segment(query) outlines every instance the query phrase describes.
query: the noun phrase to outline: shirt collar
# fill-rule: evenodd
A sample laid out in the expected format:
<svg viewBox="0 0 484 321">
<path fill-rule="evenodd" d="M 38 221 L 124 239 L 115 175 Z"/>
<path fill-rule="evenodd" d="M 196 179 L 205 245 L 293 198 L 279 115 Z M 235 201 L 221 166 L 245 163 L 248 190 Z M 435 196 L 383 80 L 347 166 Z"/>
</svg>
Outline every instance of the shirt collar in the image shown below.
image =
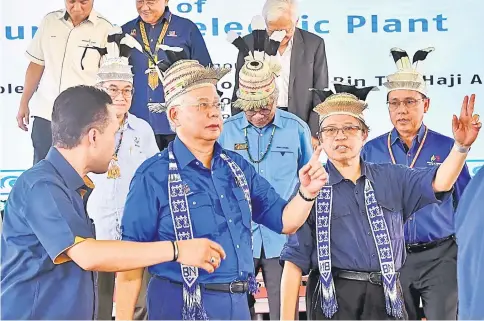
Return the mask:
<svg viewBox="0 0 484 321">
<path fill-rule="evenodd" d="M 86 20 L 87 20 L 96 25 L 99 19 L 98 20 L 98 15 L 96 11 L 93 9 L 92 9 L 90 14 Z M 66 21 L 69 21 L 69 13 L 64 9 L 62 13 L 59 17 L 59 19 L 62 19 Z"/>
<path fill-rule="evenodd" d="M 180 167 L 180 170 L 182 170 L 188 165 L 196 159 L 196 158 L 192 153 L 180 139 L 177 135 L 173 143 L 173 152 L 176 159 Z M 214 147 L 213 160 L 220 156 L 222 149 L 221 145 L 217 142 L 215 142 Z"/>
<path fill-rule="evenodd" d="M 166 20 L 167 21 L 169 19 L 170 15 L 171 14 L 168 6 L 166 6 L 163 14 L 160 19 L 156 22 L 156 26 L 157 25 L 161 23 Z M 141 21 L 143 21 L 141 17 L 139 16 L 138 15 L 137 22 L 138 24 Z"/>
<path fill-rule="evenodd" d="M 344 180 L 344 178 L 336 168 L 329 160 L 326 165 L 326 170 L 329 176 L 328 184 L 332 186 L 337 184 Z M 359 177 L 365 177 L 369 179 L 373 184 L 374 182 L 374 178 L 371 172 L 368 167 L 367 163 L 363 161 L 363 160 L 360 156 L 361 176 Z"/>
<path fill-rule="evenodd" d="M 63 179 L 69 189 L 77 191 L 80 187 L 86 187 L 90 189 L 94 189 L 94 185 L 92 182 L 87 176 L 83 179 L 75 170 L 72 166 L 64 157 L 55 147 L 51 147 L 46 157 L 46 160 L 51 163 Z"/>
<path fill-rule="evenodd" d="M 128 112 L 127 115 L 127 117 L 125 121 L 126 123 L 127 128 L 134 130 L 135 130 L 136 124 L 135 120 L 134 122 L 133 120 L 134 116 Z"/>
<path fill-rule="evenodd" d="M 268 126 L 275 125 L 276 127 L 283 128 L 281 116 L 281 110 L 277 108 L 276 107 L 275 115 L 273 121 L 269 123 L 266 127 Z M 240 128 L 243 129 L 248 127 L 251 125 L 248 120 L 244 112 L 242 118 L 241 116 L 240 124 Z"/>
<path fill-rule="evenodd" d="M 422 123 L 417 134 L 416 138 L 418 143 L 421 143 L 425 133 L 425 130 L 426 126 Z M 394 145 L 398 139 L 400 141 L 399 134 L 396 128 L 393 128 L 391 134 L 392 139 L 391 144 Z"/>
</svg>

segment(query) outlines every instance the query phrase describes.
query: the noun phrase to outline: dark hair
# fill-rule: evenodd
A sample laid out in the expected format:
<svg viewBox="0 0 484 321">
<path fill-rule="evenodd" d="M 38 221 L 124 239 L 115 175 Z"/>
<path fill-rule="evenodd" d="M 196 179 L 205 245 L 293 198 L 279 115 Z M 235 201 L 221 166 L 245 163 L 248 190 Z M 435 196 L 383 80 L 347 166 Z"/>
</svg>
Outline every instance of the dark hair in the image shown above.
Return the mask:
<svg viewBox="0 0 484 321">
<path fill-rule="evenodd" d="M 67 89 L 60 94 L 54 102 L 51 127 L 52 127 L 52 140 L 54 146 L 67 149 L 71 149 L 79 145 L 81 140 L 91 128 L 96 128 L 102 132 L 106 127 L 109 121 L 109 114 L 107 105 L 112 104 L 112 99 L 105 91 L 91 86 L 75 86 Z"/>
</svg>

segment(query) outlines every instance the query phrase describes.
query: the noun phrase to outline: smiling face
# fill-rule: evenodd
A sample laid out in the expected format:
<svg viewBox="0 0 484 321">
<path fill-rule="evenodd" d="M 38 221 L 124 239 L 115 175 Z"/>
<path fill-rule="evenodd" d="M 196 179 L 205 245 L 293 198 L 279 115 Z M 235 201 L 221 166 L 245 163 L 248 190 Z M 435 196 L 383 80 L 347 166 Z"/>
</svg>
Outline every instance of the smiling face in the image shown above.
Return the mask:
<svg viewBox="0 0 484 321">
<path fill-rule="evenodd" d="M 388 95 L 388 103 L 391 122 L 400 134 L 412 135 L 416 135 L 422 123 L 424 114 L 428 111 L 429 105 L 429 99 L 418 92 L 413 90 L 393 90 Z"/>
<path fill-rule="evenodd" d="M 131 83 L 127 81 L 121 81 L 117 80 L 115 81 L 108 81 L 103 83 L 102 87 L 110 96 L 113 102 L 112 106 L 115 108 L 118 117 L 126 114 L 129 110 L 131 106 L 132 101 L 133 87 Z"/>
<path fill-rule="evenodd" d="M 136 0 L 136 6 L 138 13 L 143 21 L 150 24 L 156 24 L 163 14 L 168 3 L 168 0 Z"/>
<path fill-rule="evenodd" d="M 320 140 L 327 155 L 329 160 L 343 164 L 345 164 L 354 159 L 360 157 L 360 153 L 368 134 L 367 130 L 363 125 L 361 121 L 350 115 L 333 115 L 326 118 L 320 126 Z"/>
</svg>

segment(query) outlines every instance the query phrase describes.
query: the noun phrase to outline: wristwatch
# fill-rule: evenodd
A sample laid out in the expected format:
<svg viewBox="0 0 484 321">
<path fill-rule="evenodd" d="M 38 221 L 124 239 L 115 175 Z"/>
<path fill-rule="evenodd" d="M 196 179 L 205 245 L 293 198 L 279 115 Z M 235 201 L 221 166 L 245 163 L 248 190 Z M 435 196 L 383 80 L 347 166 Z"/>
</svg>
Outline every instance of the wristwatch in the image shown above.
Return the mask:
<svg viewBox="0 0 484 321">
<path fill-rule="evenodd" d="M 459 145 L 456 141 L 454 144 L 454 148 L 460 153 L 464 153 L 464 154 L 469 152 L 470 151 L 470 147 L 466 147 Z"/>
</svg>

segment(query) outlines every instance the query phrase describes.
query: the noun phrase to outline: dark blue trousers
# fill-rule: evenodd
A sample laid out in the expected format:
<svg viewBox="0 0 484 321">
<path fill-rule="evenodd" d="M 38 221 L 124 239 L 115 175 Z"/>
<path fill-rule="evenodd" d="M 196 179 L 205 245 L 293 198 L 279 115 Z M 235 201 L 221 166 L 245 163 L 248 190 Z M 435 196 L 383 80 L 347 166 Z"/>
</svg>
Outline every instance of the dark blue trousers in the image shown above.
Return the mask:
<svg viewBox="0 0 484 321">
<path fill-rule="evenodd" d="M 147 297 L 148 320 L 182 320 L 183 296 L 183 290 L 182 285 L 173 283 L 168 280 L 152 277 L 148 286 Z M 237 293 L 233 294 L 229 293 L 207 290 L 201 287 L 202 302 L 210 320 L 250 320 L 250 315 L 248 306 L 247 293 Z"/>
</svg>

